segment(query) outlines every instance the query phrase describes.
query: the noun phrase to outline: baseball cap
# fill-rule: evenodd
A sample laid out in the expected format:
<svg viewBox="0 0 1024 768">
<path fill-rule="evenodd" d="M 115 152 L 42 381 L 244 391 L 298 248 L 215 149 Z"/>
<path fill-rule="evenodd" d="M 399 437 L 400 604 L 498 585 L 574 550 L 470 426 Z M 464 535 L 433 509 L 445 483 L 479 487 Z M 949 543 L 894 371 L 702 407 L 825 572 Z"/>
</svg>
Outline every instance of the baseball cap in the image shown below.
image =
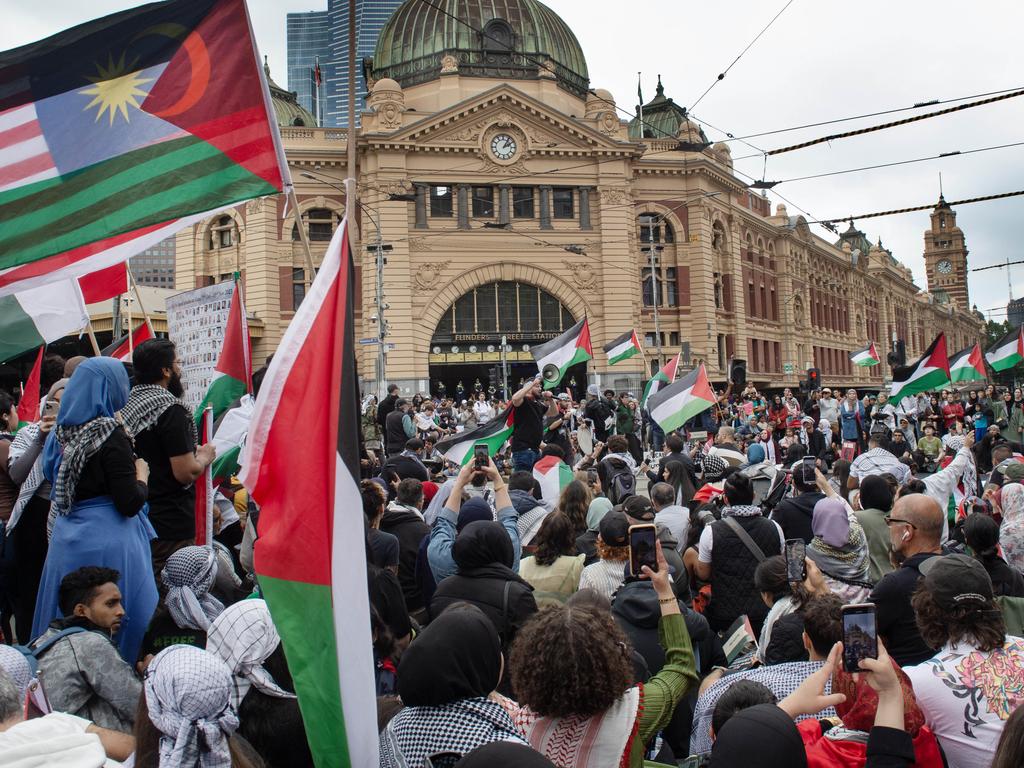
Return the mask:
<svg viewBox="0 0 1024 768">
<path fill-rule="evenodd" d="M 951 554 L 942 556 L 934 556 L 921 563 L 918 568 L 924 577 L 924 585 L 932 594 L 940 607 L 949 610 L 961 605 L 969 604 L 980 607 L 986 607 L 994 601 L 994 596 L 992 582 L 983 565 L 972 557 L 962 554 Z"/>
<path fill-rule="evenodd" d="M 1018 482 L 1024 479 L 1024 464 L 1014 460 L 1009 463 L 1001 470 L 1005 480 L 1014 481 Z"/>
<path fill-rule="evenodd" d="M 587 394 L 593 396 L 599 396 L 599 389 L 596 383 L 588 386 L 587 390 Z"/>
<path fill-rule="evenodd" d="M 557 399 L 560 401 L 568 401 L 570 400 L 570 396 L 566 393 L 562 392 L 557 395 Z"/>
<path fill-rule="evenodd" d="M 606 546 L 615 547 L 620 547 L 628 545 L 628 537 L 629 521 L 621 510 L 613 509 L 602 518 L 599 524 L 599 535 Z"/>
<path fill-rule="evenodd" d="M 622 511 L 630 518 L 644 522 L 652 522 L 655 518 L 655 511 L 652 504 L 645 496 L 634 495 L 627 498 L 622 505 Z"/>
</svg>

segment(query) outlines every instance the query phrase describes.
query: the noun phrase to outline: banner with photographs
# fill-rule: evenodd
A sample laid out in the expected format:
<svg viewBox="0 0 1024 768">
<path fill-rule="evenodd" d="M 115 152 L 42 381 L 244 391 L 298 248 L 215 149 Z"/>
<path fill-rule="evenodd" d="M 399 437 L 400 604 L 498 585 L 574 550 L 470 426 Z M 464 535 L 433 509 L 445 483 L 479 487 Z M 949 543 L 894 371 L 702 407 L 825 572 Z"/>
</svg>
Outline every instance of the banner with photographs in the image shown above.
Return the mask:
<svg viewBox="0 0 1024 768">
<path fill-rule="evenodd" d="M 230 308 L 234 282 L 229 281 L 177 294 L 166 299 L 167 322 L 169 338 L 176 344 L 178 357 L 181 361 L 183 382 L 185 389 L 184 401 L 194 410 L 200 403 L 210 384 L 221 350 Z"/>
</svg>

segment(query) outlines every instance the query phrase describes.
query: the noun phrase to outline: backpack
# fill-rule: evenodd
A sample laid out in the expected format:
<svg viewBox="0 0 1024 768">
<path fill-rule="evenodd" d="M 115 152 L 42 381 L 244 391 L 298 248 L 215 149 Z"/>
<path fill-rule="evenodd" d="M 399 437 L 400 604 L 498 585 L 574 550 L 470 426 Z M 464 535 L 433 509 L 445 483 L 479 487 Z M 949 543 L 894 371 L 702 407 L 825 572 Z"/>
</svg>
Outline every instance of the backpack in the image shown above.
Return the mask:
<svg viewBox="0 0 1024 768">
<path fill-rule="evenodd" d="M 614 505 L 620 504 L 627 498 L 635 494 L 636 490 L 636 479 L 626 462 L 616 457 L 612 456 L 602 460 L 606 467 L 606 473 L 608 487 L 604 489 L 607 497 Z"/>
<path fill-rule="evenodd" d="M 78 626 L 71 626 L 60 631 L 34 648 L 31 643 L 28 645 L 13 645 L 14 650 L 19 651 L 25 658 L 30 668 L 32 678 L 37 677 L 38 669 L 38 659 L 55 644 L 62 639 L 71 635 L 83 632 L 88 631 L 86 628 Z"/>
</svg>

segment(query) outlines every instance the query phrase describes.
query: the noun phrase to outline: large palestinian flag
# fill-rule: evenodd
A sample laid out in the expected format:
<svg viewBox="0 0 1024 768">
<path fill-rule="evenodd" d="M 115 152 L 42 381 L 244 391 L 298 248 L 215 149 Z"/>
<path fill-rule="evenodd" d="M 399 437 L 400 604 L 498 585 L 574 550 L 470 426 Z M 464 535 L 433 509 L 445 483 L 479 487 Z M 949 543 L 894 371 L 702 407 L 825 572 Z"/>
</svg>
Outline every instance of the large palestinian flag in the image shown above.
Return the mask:
<svg viewBox="0 0 1024 768">
<path fill-rule="evenodd" d="M 1003 371 L 1013 367 L 1024 359 L 1024 326 L 1010 331 L 985 352 L 985 358 L 989 365 L 997 372 Z"/>
<path fill-rule="evenodd" d="M 215 420 L 225 413 L 229 406 L 252 389 L 251 382 L 251 350 L 247 319 L 239 280 L 236 278 L 221 352 L 209 387 L 202 401 L 196 409 L 196 421 L 207 405 L 213 406 Z"/>
<path fill-rule="evenodd" d="M 244 0 L 173 0 L 143 5 L 80 25 L 38 42 L 0 53 L 0 295 L 63 277 L 76 277 L 120 262 L 213 210 L 255 197 L 277 193 L 290 183 L 262 66 L 258 59 Z"/>
<path fill-rule="evenodd" d="M 645 406 L 650 396 L 657 392 L 662 388 L 674 382 L 676 377 L 681 353 L 677 353 L 677 355 L 667 362 L 646 384 L 640 404 L 642 409 Z"/>
<path fill-rule="evenodd" d="M 710 408 L 716 403 L 717 399 L 711 387 L 703 363 L 699 367 L 674 383 L 660 389 L 648 398 L 647 407 L 652 419 L 667 433 L 678 429 L 696 415 Z"/>
<path fill-rule="evenodd" d="M 72 279 L 65 279 L 46 286 L 28 289 L 11 295 L 0 295 L 0 363 L 43 345 L 54 342 L 66 335 L 79 332 L 89 324 L 89 318 L 78 283 Z M 0 240 L 4 239 L 4 228 L 0 222 Z M 5 257 L 0 247 L 0 262 Z"/>
<path fill-rule="evenodd" d="M 892 373 L 893 380 L 890 386 L 890 397 L 896 402 L 907 396 L 938 389 L 950 383 L 950 367 L 944 333 L 940 333 L 920 358 L 912 364 L 894 368 Z"/>
<path fill-rule="evenodd" d="M 494 456 L 505 442 L 510 438 L 513 430 L 513 408 L 509 407 L 495 418 L 472 430 L 458 433 L 437 443 L 436 450 L 448 460 L 463 467 L 473 458 L 474 448 L 479 443 L 487 446 L 489 456 Z"/>
<path fill-rule="evenodd" d="M 870 342 L 866 347 L 854 351 L 849 354 L 849 359 L 853 365 L 864 367 L 874 366 L 880 363 L 880 358 L 877 352 L 874 342 Z"/>
<path fill-rule="evenodd" d="M 573 479 L 573 473 L 572 468 L 557 456 L 543 456 L 535 464 L 533 468 L 533 474 L 540 486 L 542 500 L 552 509 L 557 503 L 563 490 Z"/>
<path fill-rule="evenodd" d="M 980 344 L 975 344 L 957 353 L 950 358 L 950 373 L 952 382 L 961 382 L 983 380 L 987 377 Z"/>
<path fill-rule="evenodd" d="M 607 354 L 609 365 L 614 365 L 633 356 L 641 353 L 642 349 L 635 330 L 630 330 L 604 346 L 603 350 Z"/>
<path fill-rule="evenodd" d="M 260 508 L 260 534 L 254 549 L 255 571 L 284 646 L 316 768 L 371 766 L 379 764 L 376 711 L 367 705 L 374 700 L 375 691 L 365 550 L 365 533 L 359 486 L 359 395 L 353 336 L 353 270 L 347 225 L 344 221 L 333 237 L 309 292 L 291 321 L 267 371 L 248 434 L 240 479 Z"/>
<path fill-rule="evenodd" d="M 593 359 L 589 325 L 586 316 L 581 321 L 554 339 L 532 349 L 532 353 L 542 377 L 545 390 L 556 388 L 569 368 L 578 363 Z"/>
</svg>

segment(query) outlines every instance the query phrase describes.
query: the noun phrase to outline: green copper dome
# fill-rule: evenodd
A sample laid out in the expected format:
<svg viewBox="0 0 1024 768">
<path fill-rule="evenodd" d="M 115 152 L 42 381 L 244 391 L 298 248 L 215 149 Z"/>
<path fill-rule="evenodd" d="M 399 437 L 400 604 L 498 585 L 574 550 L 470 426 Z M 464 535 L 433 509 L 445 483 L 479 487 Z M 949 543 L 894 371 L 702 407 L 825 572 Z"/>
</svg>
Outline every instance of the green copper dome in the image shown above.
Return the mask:
<svg viewBox="0 0 1024 768">
<path fill-rule="evenodd" d="M 460 75 L 512 80 L 538 78 L 543 67 L 552 73 L 561 86 L 582 97 L 586 96 L 589 78 L 585 57 L 574 33 L 556 13 L 536 0 L 407 0 L 393 14 L 379 36 L 370 68 L 374 79 L 392 78 L 405 87 L 437 79 L 443 72 L 458 71 Z"/>
<path fill-rule="evenodd" d="M 637 116 L 630 121 L 628 129 L 630 139 L 649 138 L 675 138 L 683 125 L 688 122 L 687 110 L 664 95 L 664 88 L 659 74 L 655 98 L 642 106 L 643 124 L 643 137 L 641 133 L 639 106 Z M 694 140 L 707 143 L 706 135 L 697 125 L 691 124 L 695 133 Z"/>
</svg>

